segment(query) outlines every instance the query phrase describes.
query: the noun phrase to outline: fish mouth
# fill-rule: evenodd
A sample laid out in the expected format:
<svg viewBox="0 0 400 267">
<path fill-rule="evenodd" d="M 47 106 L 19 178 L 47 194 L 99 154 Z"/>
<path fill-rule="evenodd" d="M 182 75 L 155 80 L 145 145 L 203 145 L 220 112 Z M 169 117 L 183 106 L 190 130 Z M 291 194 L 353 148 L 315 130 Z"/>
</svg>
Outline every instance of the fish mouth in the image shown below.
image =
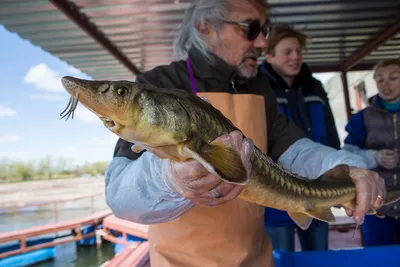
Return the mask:
<svg viewBox="0 0 400 267">
<path fill-rule="evenodd" d="M 71 96 L 68 103 L 66 108 L 60 113 L 60 119 L 62 119 L 66 117 L 66 121 L 68 120 L 71 115 L 71 119 L 73 119 L 74 115 L 74 112 L 76 108 L 78 103 L 79 103 L 79 95 L 77 92 L 75 95 L 71 95 Z"/>
<path fill-rule="evenodd" d="M 60 115 L 60 119 L 66 118 L 66 121 L 71 117 L 72 120 L 74 116 L 74 112 L 79 102 L 79 95 L 77 92 L 75 96 L 71 96 L 66 108 L 62 111 Z M 93 109 L 87 108 L 91 111 L 96 114 L 107 128 L 112 131 L 115 131 L 121 128 L 121 125 L 117 123 L 113 120 L 108 117 L 99 114 L 92 110 Z"/>
</svg>

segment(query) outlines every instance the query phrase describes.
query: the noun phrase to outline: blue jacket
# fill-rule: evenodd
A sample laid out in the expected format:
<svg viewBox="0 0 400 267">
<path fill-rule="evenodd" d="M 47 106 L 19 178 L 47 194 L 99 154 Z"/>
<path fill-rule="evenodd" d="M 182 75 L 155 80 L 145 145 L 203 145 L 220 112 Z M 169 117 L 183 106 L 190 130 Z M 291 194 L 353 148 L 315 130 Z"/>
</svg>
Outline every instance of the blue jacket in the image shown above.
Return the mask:
<svg viewBox="0 0 400 267">
<path fill-rule="evenodd" d="M 345 128 L 348 133 L 348 135 L 343 143 L 356 146 L 362 149 L 365 149 L 366 134 L 365 119 L 365 114 L 366 109 L 372 107 L 383 110 L 389 113 L 389 114 L 393 114 L 400 113 L 400 109 L 393 110 L 389 110 L 385 108 L 382 100 L 378 95 L 369 98 L 369 107 L 361 110 L 357 113 L 353 114 Z M 379 148 L 382 149 L 384 148 Z"/>
<path fill-rule="evenodd" d="M 400 173 L 400 162 L 394 169 L 387 169 L 377 164 L 375 158 L 377 152 L 382 149 L 395 149 L 399 152 L 400 144 L 397 137 L 400 133 L 400 103 L 385 103 L 377 94 L 369 99 L 369 105 L 364 109 L 352 116 L 345 129 L 348 133 L 343 149 L 356 153 L 364 157 L 366 162 L 373 162 L 376 164 L 369 164 L 369 169 L 378 173 L 384 179 L 387 191 L 400 189 L 400 185 L 397 180 Z M 400 218 L 400 213 L 399 202 L 383 206 L 379 211 L 387 217 L 396 218 Z"/>
<path fill-rule="evenodd" d="M 260 73 L 267 77 L 274 92 L 275 92 L 279 106 L 281 112 L 291 119 L 309 138 L 316 142 L 338 149 L 340 148 L 340 142 L 334 119 L 326 93 L 321 82 L 313 77 L 311 72 L 305 63 L 302 65 L 301 70 L 290 89 L 287 84 L 272 68 L 266 61 L 260 67 Z M 287 212 L 270 208 L 266 208 L 265 215 L 265 225 L 274 227 L 294 224 L 293 220 L 288 216 Z"/>
</svg>

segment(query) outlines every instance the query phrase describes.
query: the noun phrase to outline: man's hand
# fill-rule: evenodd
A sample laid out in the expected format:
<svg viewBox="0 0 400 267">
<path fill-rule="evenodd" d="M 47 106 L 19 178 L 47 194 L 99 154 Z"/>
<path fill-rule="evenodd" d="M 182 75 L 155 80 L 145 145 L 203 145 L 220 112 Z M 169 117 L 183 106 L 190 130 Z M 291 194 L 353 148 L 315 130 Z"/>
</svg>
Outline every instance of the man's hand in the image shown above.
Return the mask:
<svg viewBox="0 0 400 267">
<path fill-rule="evenodd" d="M 398 163 L 399 159 L 398 154 L 393 150 L 385 149 L 381 149 L 383 150 L 378 151 L 375 157 L 377 161 L 378 164 L 382 167 L 388 169 L 392 169 L 396 167 Z"/>
<path fill-rule="evenodd" d="M 213 207 L 219 205 L 235 198 L 240 194 L 244 186 L 240 185 L 236 185 L 224 182 L 219 178 L 208 171 L 202 164 L 195 160 L 189 160 L 189 161 L 178 163 L 171 161 L 166 161 L 166 165 L 164 169 L 166 183 L 174 190 L 178 192 L 183 196 L 198 204 L 210 207 Z M 254 148 L 253 140 L 249 139 L 243 139 L 242 135 L 239 131 L 235 131 L 227 135 L 220 136 L 216 140 L 229 145 L 240 153 L 242 161 L 249 175 L 251 172 L 251 167 L 250 158 Z"/>
<path fill-rule="evenodd" d="M 346 209 L 347 216 L 353 216 L 357 224 L 362 224 L 364 220 L 365 215 L 368 211 L 371 206 L 375 210 L 381 207 L 386 196 L 386 188 L 384 180 L 375 172 L 363 169 L 352 167 L 350 167 L 349 174 L 355 184 L 357 193 L 356 198 L 356 206 L 354 211 Z"/>
</svg>

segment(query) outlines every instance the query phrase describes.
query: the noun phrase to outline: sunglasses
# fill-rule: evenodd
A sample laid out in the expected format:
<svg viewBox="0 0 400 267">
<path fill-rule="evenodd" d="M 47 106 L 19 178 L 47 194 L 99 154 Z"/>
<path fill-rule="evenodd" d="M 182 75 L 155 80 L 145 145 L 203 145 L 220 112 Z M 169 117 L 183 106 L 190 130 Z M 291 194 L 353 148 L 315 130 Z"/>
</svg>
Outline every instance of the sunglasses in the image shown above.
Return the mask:
<svg viewBox="0 0 400 267">
<path fill-rule="evenodd" d="M 249 22 L 238 22 L 232 21 L 222 20 L 223 22 L 231 24 L 234 24 L 247 27 L 248 28 L 247 33 L 247 40 L 250 41 L 254 41 L 257 37 L 261 32 L 266 40 L 269 36 L 271 32 L 271 26 L 266 23 L 267 24 L 261 25 L 260 26 L 260 22 L 256 20 Z"/>
</svg>

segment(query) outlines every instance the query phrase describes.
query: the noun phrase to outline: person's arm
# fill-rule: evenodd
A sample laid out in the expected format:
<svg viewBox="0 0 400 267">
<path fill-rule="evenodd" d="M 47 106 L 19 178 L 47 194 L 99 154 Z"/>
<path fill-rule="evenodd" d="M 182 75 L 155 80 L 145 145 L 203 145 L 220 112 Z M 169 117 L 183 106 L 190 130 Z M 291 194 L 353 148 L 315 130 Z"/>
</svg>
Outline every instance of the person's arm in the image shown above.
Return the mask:
<svg viewBox="0 0 400 267">
<path fill-rule="evenodd" d="M 356 204 L 354 210 L 346 209 L 347 216 L 352 216 L 357 224 L 362 224 L 365 215 L 371 207 L 376 210 L 382 206 L 383 200 L 386 196 L 386 189 L 384 181 L 376 172 L 372 172 L 365 169 L 366 165 L 360 156 L 344 151 L 339 151 L 329 147 L 313 142 L 307 138 L 302 138 L 298 131 L 287 123 L 284 118 L 280 118 L 271 110 L 267 115 L 267 119 L 271 120 L 268 114 L 274 115 L 276 120 L 268 122 L 268 127 L 275 124 L 281 128 L 277 133 L 274 129 L 269 128 L 268 132 L 274 143 L 270 145 L 269 150 L 273 160 L 276 156 L 278 162 L 290 171 L 297 173 L 308 178 L 316 178 L 321 174 L 337 165 L 342 164 L 349 165 L 349 174 L 356 188 Z M 271 102 L 270 106 L 277 111 L 277 105 Z M 281 149 L 285 149 L 280 155 Z"/>
<path fill-rule="evenodd" d="M 312 179 L 318 178 L 322 174 L 340 164 L 344 164 L 349 166 L 348 173 L 356 188 L 356 204 L 354 210 L 346 209 L 347 216 L 352 216 L 357 224 L 362 224 L 366 213 L 372 208 L 376 210 L 381 207 L 386 196 L 386 189 L 384 181 L 376 172 L 368 171 L 365 163 L 360 156 L 343 150 L 336 150 L 304 138 L 291 145 L 286 152 L 282 154 L 278 161 L 282 165 L 289 170 L 302 176 Z"/>
<path fill-rule="evenodd" d="M 340 164 L 346 164 L 350 166 L 362 168 L 366 168 L 366 165 L 361 157 L 343 150 L 339 150 L 314 142 L 307 138 L 302 138 L 290 146 L 278 159 L 278 163 L 290 171 L 311 179 L 316 179 L 322 174 Z"/>
<path fill-rule="evenodd" d="M 113 159 L 107 169 L 106 174 L 106 199 L 107 203 L 117 217 L 123 219 L 145 224 L 149 224 L 170 221 L 190 210 L 195 204 L 188 199 L 186 199 L 167 185 L 164 178 L 165 174 L 162 166 L 165 165 L 167 160 L 163 160 L 149 152 L 144 152 L 141 156 L 134 160 L 130 159 L 126 155 L 118 154 Z M 125 146 L 130 146 L 127 142 Z"/>
</svg>

